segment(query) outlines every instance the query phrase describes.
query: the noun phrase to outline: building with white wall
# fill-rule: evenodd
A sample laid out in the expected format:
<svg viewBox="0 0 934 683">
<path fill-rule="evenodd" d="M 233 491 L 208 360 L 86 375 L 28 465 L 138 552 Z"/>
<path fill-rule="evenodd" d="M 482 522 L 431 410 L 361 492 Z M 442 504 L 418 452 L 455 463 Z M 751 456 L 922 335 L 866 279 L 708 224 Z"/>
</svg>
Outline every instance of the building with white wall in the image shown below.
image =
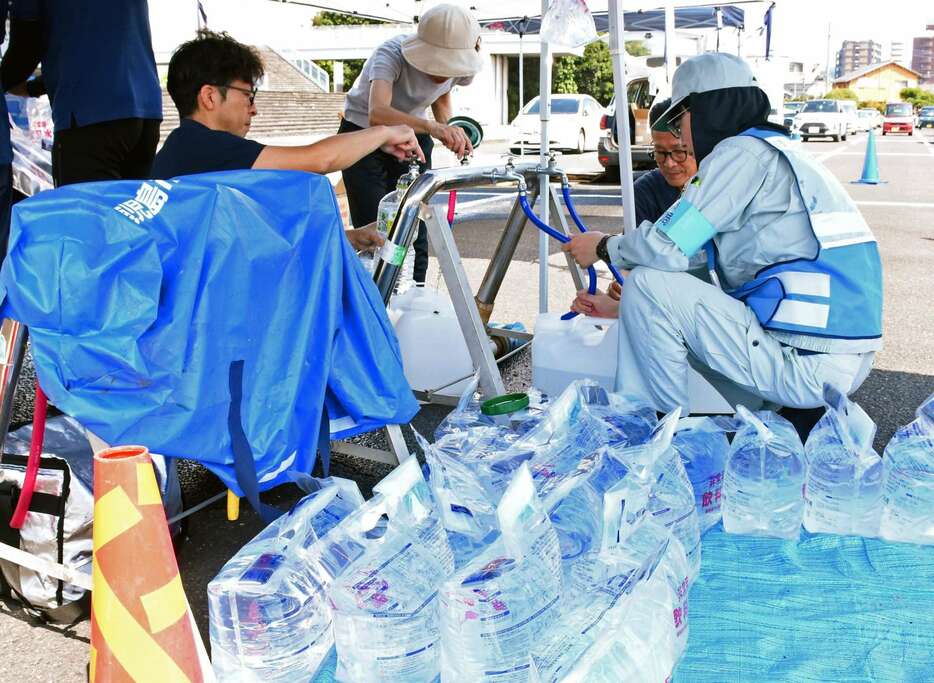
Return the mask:
<svg viewBox="0 0 934 683">
<path fill-rule="evenodd" d="M 203 0 L 209 28 L 216 31 L 226 31 L 243 43 L 268 46 L 291 59 L 336 60 L 366 59 L 376 47 L 388 38 L 415 30 L 411 24 L 396 24 L 314 27 L 313 20 L 318 8 L 263 0 Z M 469 87 L 456 87 L 452 94 L 453 109 L 456 113 L 473 117 L 492 132 L 508 123 L 508 91 L 518 89 L 518 82 L 509 82 L 509 59 L 518 57 L 521 48 L 524 54 L 537 57 L 541 47 L 537 36 L 527 36 L 520 40 L 519 36 L 502 32 L 484 31 L 482 46 L 486 57 L 484 67 Z M 150 18 L 156 59 L 163 77 L 172 52 L 178 44 L 193 37 L 198 27 L 197 5 L 190 0 L 161 0 L 150 4 Z M 583 49 L 574 51 L 556 51 L 555 54 L 581 54 Z M 526 91 L 523 97 L 527 101 L 537 93 Z M 344 83 L 344 91 L 353 84 Z"/>
</svg>

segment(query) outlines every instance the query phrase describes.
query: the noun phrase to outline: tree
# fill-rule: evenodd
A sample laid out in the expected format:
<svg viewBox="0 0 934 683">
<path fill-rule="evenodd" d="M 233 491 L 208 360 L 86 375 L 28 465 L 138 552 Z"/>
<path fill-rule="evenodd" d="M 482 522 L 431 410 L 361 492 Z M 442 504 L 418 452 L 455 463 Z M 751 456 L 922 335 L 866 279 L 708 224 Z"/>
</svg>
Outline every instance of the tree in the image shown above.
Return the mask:
<svg viewBox="0 0 934 683">
<path fill-rule="evenodd" d="M 614 94 L 612 62 L 607 43 L 600 40 L 587 45 L 582 56 L 564 56 L 556 59 L 553 74 L 553 88 L 556 93 L 573 94 L 577 93 L 591 95 L 603 105 L 607 105 Z M 644 56 L 650 53 L 642 40 L 626 41 L 626 53 L 635 56 Z"/>
<path fill-rule="evenodd" d="M 380 20 L 337 12 L 323 11 L 315 16 L 311 25 L 315 26 L 372 25 L 387 23 Z M 359 75 L 365 62 L 363 59 L 343 60 L 344 89 L 348 91 Z M 328 73 L 333 84 L 334 77 L 332 60 L 319 60 L 315 63 Z"/>
<path fill-rule="evenodd" d="M 576 76 L 577 72 L 577 57 L 569 56 L 571 57 L 561 57 L 555 60 L 553 70 L 552 80 L 553 92 L 564 94 L 574 94 L 579 92 L 579 89 Z"/>
<path fill-rule="evenodd" d="M 361 59 L 343 60 L 344 92 L 349 91 L 362 70 L 365 60 Z M 333 68 L 334 62 L 331 60 L 316 60 L 315 63 L 329 74 L 332 84 L 334 81 L 334 77 Z"/>
<path fill-rule="evenodd" d="M 858 96 L 851 88 L 835 88 L 824 95 L 824 99 L 849 100 L 858 101 Z"/>
<path fill-rule="evenodd" d="M 628 54 L 634 56 L 647 56 L 652 53 L 642 40 L 631 40 L 629 41 L 625 41 L 625 49 Z"/>
<path fill-rule="evenodd" d="M 859 109 L 875 109 L 884 115 L 885 111 L 885 102 L 879 101 L 859 101 L 858 105 Z"/>
<path fill-rule="evenodd" d="M 353 25 L 369 25 L 382 24 L 386 22 L 361 16 L 329 11 L 322 11 L 315 16 L 312 23 L 313 26 L 330 26 Z"/>
<path fill-rule="evenodd" d="M 899 93 L 901 101 L 909 103 L 916 108 L 923 106 L 934 105 L 934 93 L 917 88 L 903 88 Z"/>
</svg>

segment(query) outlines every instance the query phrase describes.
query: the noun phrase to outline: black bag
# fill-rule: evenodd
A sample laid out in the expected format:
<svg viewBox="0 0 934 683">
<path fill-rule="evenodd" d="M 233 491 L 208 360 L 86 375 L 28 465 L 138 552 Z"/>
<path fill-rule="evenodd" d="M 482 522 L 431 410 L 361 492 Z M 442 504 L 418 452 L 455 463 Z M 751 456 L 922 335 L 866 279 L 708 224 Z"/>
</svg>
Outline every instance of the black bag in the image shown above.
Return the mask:
<svg viewBox="0 0 934 683">
<path fill-rule="evenodd" d="M 0 465 L 0 541 L 51 562 L 72 567 L 89 564 L 92 550 L 93 497 L 82 483 L 74 481 L 69 465 L 64 459 L 49 455 L 41 455 L 39 470 L 27 517 L 22 529 L 15 529 L 8 525 L 19 499 L 28 456 L 4 453 Z M 26 612 L 41 620 L 70 624 L 89 615 L 90 594 L 82 589 L 0 558 L 0 592 L 20 602 Z"/>
</svg>

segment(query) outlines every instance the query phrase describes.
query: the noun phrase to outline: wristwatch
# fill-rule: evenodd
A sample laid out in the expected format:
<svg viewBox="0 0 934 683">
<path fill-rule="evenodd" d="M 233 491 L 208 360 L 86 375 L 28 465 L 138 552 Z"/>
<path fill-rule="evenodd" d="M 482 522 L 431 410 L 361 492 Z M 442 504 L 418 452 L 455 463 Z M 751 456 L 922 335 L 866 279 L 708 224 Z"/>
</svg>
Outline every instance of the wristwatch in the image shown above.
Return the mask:
<svg viewBox="0 0 934 683">
<path fill-rule="evenodd" d="M 612 235 L 605 235 L 598 243 L 596 247 L 596 253 L 597 257 L 608 265 L 612 264 L 607 248 L 608 241 Z"/>
</svg>

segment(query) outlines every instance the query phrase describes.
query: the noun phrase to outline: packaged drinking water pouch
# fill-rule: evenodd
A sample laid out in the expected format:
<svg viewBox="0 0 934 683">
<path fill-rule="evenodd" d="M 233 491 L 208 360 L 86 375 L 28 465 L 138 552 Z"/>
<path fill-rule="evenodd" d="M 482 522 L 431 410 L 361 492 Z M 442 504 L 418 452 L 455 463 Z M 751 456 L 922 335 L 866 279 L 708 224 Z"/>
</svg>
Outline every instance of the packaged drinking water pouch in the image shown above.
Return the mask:
<svg viewBox="0 0 934 683">
<path fill-rule="evenodd" d="M 597 39 L 598 37 L 593 16 L 584 0 L 552 0 L 543 18 L 540 32 L 543 39 L 549 42 L 570 47 L 581 47 Z"/>
<path fill-rule="evenodd" d="M 502 415 L 492 416 L 482 413 L 480 396 L 476 393 L 479 385 L 479 375 L 475 375 L 464 390 L 455 409 L 445 417 L 435 430 L 434 437 L 436 442 L 450 433 L 463 432 L 482 426 L 496 426 L 517 436 L 523 435 L 536 425 L 547 407 L 548 398 L 536 389 L 531 388 L 526 392 L 529 398 L 529 403 L 527 407 Z"/>
<path fill-rule="evenodd" d="M 600 522 L 597 542 L 580 557 L 565 561 L 565 592 L 561 619 L 552 622 L 532 648 L 533 681 L 555 682 L 565 680 L 564 676 L 596 641 L 612 637 L 621 627 L 630 611 L 631 597 L 638 582 L 646 580 L 656 569 L 672 537 L 669 530 L 654 521 L 648 511 L 652 483 L 629 476 L 609 489 L 595 504 Z M 592 490 L 586 483 L 582 487 Z"/>
<path fill-rule="evenodd" d="M 710 417 L 686 417 L 679 421 L 677 431 L 673 438 L 672 445 L 679 455 L 693 489 L 701 534 L 713 527 L 721 518 L 721 505 L 723 476 L 726 459 L 730 446 L 727 436 L 727 431 L 733 431 L 718 419 Z"/>
<path fill-rule="evenodd" d="M 536 493 L 528 465 L 521 464 L 496 509 L 501 533 L 491 545 L 443 584 L 440 591 L 442 635 L 442 682 L 526 683 L 529 678 L 529 653 L 538 636 L 548 624 L 560 619 L 560 600 L 563 592 L 559 543 L 557 536 Z"/>
<path fill-rule="evenodd" d="M 805 481 L 805 463 L 802 445 L 796 431 L 790 423 L 774 413 L 766 412 L 752 413 L 742 406 L 737 406 L 737 415 L 742 424 L 733 440 L 725 469 L 722 512 L 724 529 L 729 533 L 769 536 L 794 539 L 798 538 L 804 510 L 802 491 Z"/>
<path fill-rule="evenodd" d="M 880 530 L 880 535 L 887 540 L 927 544 L 934 544 L 934 393 L 919 407 L 914 421 L 896 431 L 884 450 L 884 505 Z"/>
<path fill-rule="evenodd" d="M 333 645 L 331 608 L 325 593 L 331 578 L 305 562 L 305 551 L 329 536 L 337 525 L 364 502 L 355 482 L 337 478 L 320 481 L 321 488 L 302 499 L 286 514 L 278 518 L 232 557 L 208 586 L 208 603 L 213 666 L 219 681 L 262 683 L 311 679 Z"/>
<path fill-rule="evenodd" d="M 589 408 L 591 383 L 584 381 L 574 381 L 559 397 L 552 401 L 537 425 L 513 444 L 490 463 L 490 483 L 496 489 L 503 490 L 520 464 L 527 461 L 531 474 L 540 493 L 549 480 L 575 471 L 582 459 L 593 454 L 606 444 L 606 431 L 602 422 L 594 417 Z"/>
<path fill-rule="evenodd" d="M 438 506 L 441 522 L 448 536 L 449 544 L 454 555 L 456 567 L 461 567 L 486 545 L 486 538 L 490 532 L 498 529 L 496 514 L 496 504 L 498 493 L 485 487 L 476 469 L 469 466 L 457 453 L 445 448 L 444 437 L 439 444 L 430 444 L 416 432 L 416 439 L 424 453 L 429 472 L 429 484 Z M 471 431 L 490 429 L 482 426 Z"/>
<path fill-rule="evenodd" d="M 882 493 L 883 471 L 882 458 L 872 449 L 877 426 L 860 406 L 848 399 L 844 393 L 829 385 L 824 385 L 824 400 L 827 410 L 808 436 L 805 446 L 807 473 L 804 494 L 805 505 L 804 524 L 807 531 L 872 537 L 877 536 L 882 509 Z"/>
<path fill-rule="evenodd" d="M 612 683 L 631 680 L 665 680 L 686 648 L 687 632 L 687 560 L 681 545 L 667 528 L 656 522 L 648 510 L 650 487 L 633 476 L 621 481 L 605 494 L 603 505 L 603 534 L 599 551 L 591 553 L 574 565 L 573 578 L 567 586 L 563 619 L 553 623 L 539 639 L 532 651 L 533 681 L 540 683 L 580 681 Z M 651 672 L 663 671 L 664 675 L 656 679 Z"/>
<path fill-rule="evenodd" d="M 415 458 L 410 456 L 374 488 L 375 496 L 337 528 L 333 543 L 322 549 L 321 560 L 344 566 L 330 586 L 329 595 L 333 608 L 334 636 L 338 659 L 338 680 L 356 683 L 432 683 L 439 673 L 439 633 L 437 588 L 453 570 L 453 561 L 434 501 Z"/>
<path fill-rule="evenodd" d="M 603 422 L 606 428 L 606 439 L 608 445 L 619 448 L 638 445 L 645 442 L 650 436 L 658 421 L 656 411 L 648 404 L 623 394 L 609 392 L 594 382 L 580 381 L 578 390 L 590 414 Z"/>
<path fill-rule="evenodd" d="M 680 414 L 680 408 L 676 408 L 659 422 L 648 441 L 640 445 L 622 449 L 608 448 L 607 456 L 624 464 L 629 470 L 626 479 L 632 477 L 641 482 L 648 482 L 650 487 L 649 511 L 657 521 L 670 528 L 675 536 L 683 545 L 689 561 L 689 580 L 693 581 L 699 572 L 701 559 L 699 522 L 694 500 L 694 492 L 678 453 L 671 445 Z"/>
</svg>

